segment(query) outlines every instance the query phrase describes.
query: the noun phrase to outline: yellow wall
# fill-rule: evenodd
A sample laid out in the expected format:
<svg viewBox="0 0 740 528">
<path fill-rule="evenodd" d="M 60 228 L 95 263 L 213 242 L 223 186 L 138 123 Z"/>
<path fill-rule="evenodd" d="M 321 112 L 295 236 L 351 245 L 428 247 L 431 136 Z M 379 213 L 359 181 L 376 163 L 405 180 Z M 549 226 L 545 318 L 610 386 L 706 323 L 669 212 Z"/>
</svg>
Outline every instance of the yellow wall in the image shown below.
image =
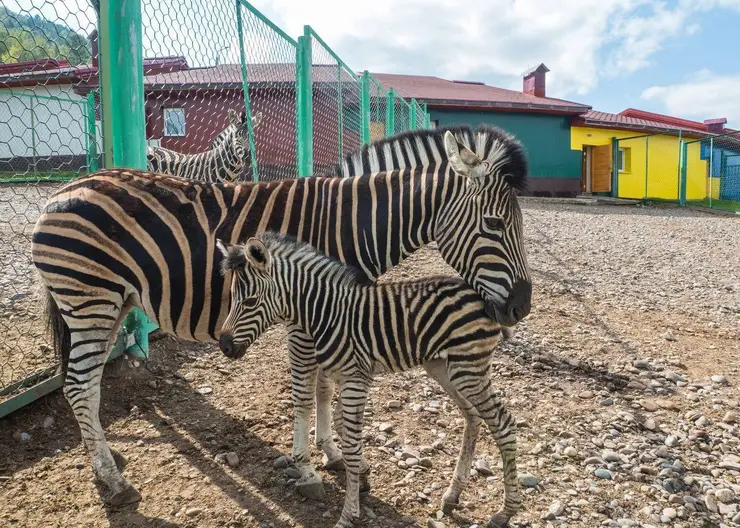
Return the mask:
<svg viewBox="0 0 740 528">
<path fill-rule="evenodd" d="M 679 141 L 677 137 L 664 135 L 648 136 L 647 143 L 645 137 L 620 141 L 619 147 L 625 149 L 625 168 L 619 175 L 618 191 L 619 197 L 630 198 L 650 198 L 678 200 Z M 700 146 L 698 142 L 689 144 L 687 152 L 687 200 L 704 199 L 707 194 L 707 182 L 706 161 L 700 159 Z M 623 139 L 637 136 L 639 132 L 622 130 L 581 127 L 571 127 L 571 150 L 582 150 L 584 145 L 602 145 L 611 144 L 612 137 Z"/>
</svg>

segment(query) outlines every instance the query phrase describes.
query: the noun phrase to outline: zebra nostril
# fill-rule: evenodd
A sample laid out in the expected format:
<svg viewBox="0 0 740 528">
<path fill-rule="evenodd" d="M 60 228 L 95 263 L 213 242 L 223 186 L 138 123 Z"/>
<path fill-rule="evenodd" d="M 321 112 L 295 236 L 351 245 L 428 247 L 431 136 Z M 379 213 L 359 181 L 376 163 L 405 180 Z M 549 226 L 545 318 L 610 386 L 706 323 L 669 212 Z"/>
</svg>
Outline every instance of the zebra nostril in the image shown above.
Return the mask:
<svg viewBox="0 0 740 528">
<path fill-rule="evenodd" d="M 227 357 L 231 357 L 233 350 L 233 337 L 229 334 L 223 333 L 219 339 L 219 345 L 222 351 Z"/>
</svg>

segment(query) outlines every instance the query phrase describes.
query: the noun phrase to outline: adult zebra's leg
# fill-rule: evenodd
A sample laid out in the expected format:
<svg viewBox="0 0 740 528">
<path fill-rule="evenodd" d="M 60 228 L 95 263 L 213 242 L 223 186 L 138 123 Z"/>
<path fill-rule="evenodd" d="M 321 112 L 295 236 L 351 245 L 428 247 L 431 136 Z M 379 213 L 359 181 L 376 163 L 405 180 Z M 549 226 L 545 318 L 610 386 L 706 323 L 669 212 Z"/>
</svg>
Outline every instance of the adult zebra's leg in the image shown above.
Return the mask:
<svg viewBox="0 0 740 528">
<path fill-rule="evenodd" d="M 122 303 L 108 299 L 87 299 L 62 296 L 57 302 L 65 322 L 70 330 L 70 353 L 63 390 L 64 395 L 72 408 L 81 431 L 81 435 L 92 458 L 95 476 L 110 490 L 110 495 L 103 499 L 111 505 L 118 505 L 136 502 L 141 499 L 140 493 L 119 473 L 126 461 L 119 453 L 108 446 L 99 417 L 100 389 L 104 366 L 118 336 L 118 330 L 133 306 L 128 300 Z"/>
<path fill-rule="evenodd" d="M 368 380 L 360 376 L 342 377 L 340 382 L 341 408 L 343 421 L 342 436 L 342 448 L 346 472 L 345 501 L 340 518 L 334 528 L 351 528 L 359 518 L 360 510 L 360 477 L 363 469 L 362 464 L 364 459 L 362 435 L 365 405 L 367 400 L 368 390 Z"/>
<path fill-rule="evenodd" d="M 481 427 L 482 421 L 476 409 L 458 390 L 449 378 L 446 361 L 441 359 L 429 362 L 423 365 L 429 376 L 436 380 L 455 402 L 462 412 L 465 422 L 463 437 L 452 481 L 442 497 L 441 510 L 450 515 L 453 510 L 459 507 L 459 498 L 469 479 L 470 470 L 473 460 L 477 438 Z"/>
<path fill-rule="evenodd" d="M 332 413 L 331 402 L 334 391 L 335 385 L 331 377 L 327 375 L 323 369 L 319 368 L 317 387 L 317 394 L 316 445 L 324 452 L 323 463 L 324 468 L 332 470 L 344 469 L 345 466 L 341 451 L 334 442 L 329 417 Z M 341 394 L 340 392 L 333 414 L 333 420 L 336 433 L 341 440 L 343 427 Z M 360 492 L 370 491 L 371 487 L 369 478 L 370 472 L 370 467 L 363 455 L 361 463 Z"/>
<path fill-rule="evenodd" d="M 314 467 L 311 462 L 309 448 L 309 422 L 313 408 L 314 398 L 317 392 L 316 380 L 318 371 L 318 364 L 315 358 L 314 343 L 312 339 L 297 326 L 292 325 L 288 326 L 288 343 L 291 371 L 291 391 L 294 408 L 294 423 L 292 455 L 295 461 L 296 467 L 302 475 L 296 483 L 297 490 L 304 496 L 318 501 L 326 497 L 321 477 Z"/>
<path fill-rule="evenodd" d="M 466 361 L 465 355 L 456 356 L 450 352 L 447 361 L 449 379 L 465 399 L 471 403 L 492 432 L 502 457 L 504 477 L 504 508 L 492 516 L 487 524 L 487 528 L 506 528 L 510 519 L 519 511 L 521 505 L 521 496 L 519 491 L 516 461 L 516 424 L 513 417 L 493 392 L 490 377 L 490 362 L 482 365 L 480 361 Z"/>
</svg>

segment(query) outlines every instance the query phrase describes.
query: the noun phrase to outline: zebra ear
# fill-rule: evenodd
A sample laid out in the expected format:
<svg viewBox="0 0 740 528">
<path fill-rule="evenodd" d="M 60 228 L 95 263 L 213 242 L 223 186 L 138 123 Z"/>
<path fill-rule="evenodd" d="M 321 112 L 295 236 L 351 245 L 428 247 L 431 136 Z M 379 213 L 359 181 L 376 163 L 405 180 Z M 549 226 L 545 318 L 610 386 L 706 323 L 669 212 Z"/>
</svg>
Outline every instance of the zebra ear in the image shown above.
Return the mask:
<svg viewBox="0 0 740 528">
<path fill-rule="evenodd" d="M 252 117 L 252 124 L 253 128 L 256 128 L 261 122 L 263 118 L 263 113 L 261 112 L 256 112 Z"/>
<path fill-rule="evenodd" d="M 216 240 L 216 245 L 223 257 L 220 264 L 221 275 L 225 275 L 228 271 L 245 266 L 247 261 L 244 249 L 240 246 L 226 243 L 219 239 Z"/>
<path fill-rule="evenodd" d="M 472 151 L 458 142 L 451 131 L 448 130 L 444 136 L 445 150 L 451 166 L 456 173 L 465 176 L 472 177 L 474 168 L 481 163 L 480 158 Z"/>
<path fill-rule="evenodd" d="M 236 125 L 238 124 L 236 112 L 231 108 L 229 108 L 228 113 L 228 118 L 231 125 Z"/>
<path fill-rule="evenodd" d="M 270 266 L 271 258 L 268 249 L 262 241 L 255 237 L 251 237 L 246 244 L 245 251 L 247 260 L 257 269 L 263 272 L 267 272 Z"/>
</svg>

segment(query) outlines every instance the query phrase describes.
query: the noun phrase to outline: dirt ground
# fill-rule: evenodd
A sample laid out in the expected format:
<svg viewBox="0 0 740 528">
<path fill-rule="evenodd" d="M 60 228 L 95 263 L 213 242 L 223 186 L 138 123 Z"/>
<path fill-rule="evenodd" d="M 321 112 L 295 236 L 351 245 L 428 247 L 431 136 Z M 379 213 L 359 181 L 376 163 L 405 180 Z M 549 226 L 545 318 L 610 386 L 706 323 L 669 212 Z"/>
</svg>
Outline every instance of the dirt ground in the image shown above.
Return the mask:
<svg viewBox="0 0 740 528">
<path fill-rule="evenodd" d="M 528 252 L 534 280 L 534 308 L 511 341 L 500 346 L 495 362 L 495 382 L 519 423 L 519 473 L 526 482 L 523 508 L 511 526 L 590 528 L 670 525 L 678 528 L 740 526 L 740 436 L 735 422 L 740 408 L 740 222 L 738 218 L 670 208 L 565 205 L 529 199 L 524 206 Z M 272 465 L 279 456 L 291 454 L 292 423 L 287 356 L 283 327 L 274 327 L 239 361 L 228 360 L 212 345 L 186 343 L 167 338 L 154 342 L 149 363 L 120 358 L 105 369 L 101 415 L 108 441 L 129 459 L 124 473 L 144 496 L 138 505 L 108 509 L 101 504 L 88 457 L 69 406 L 58 391 L 0 421 L 0 527 L 100 526 L 215 527 L 333 527 L 344 500 L 344 473 L 322 471 L 328 497 L 321 503 L 298 496 L 292 481 Z M 464 508 L 451 516 L 438 517 L 439 500 L 452 474 L 462 432 L 461 415 L 440 388 L 420 370 L 377 377 L 366 419 L 366 454 L 372 467 L 371 492 L 362 496 L 363 527 L 405 526 L 462 527 L 482 526 L 502 504 L 500 457 L 487 430 L 480 435 L 472 477 L 462 497 Z M 433 248 L 424 248 L 380 280 L 453 273 Z M 405 468 L 403 451 L 419 451 L 429 467 Z M 238 465 L 221 463 L 224 452 L 238 455 Z M 380 434 L 380 423 L 391 423 L 392 432 Z M 317 466 L 322 458 L 312 447 Z"/>
</svg>

